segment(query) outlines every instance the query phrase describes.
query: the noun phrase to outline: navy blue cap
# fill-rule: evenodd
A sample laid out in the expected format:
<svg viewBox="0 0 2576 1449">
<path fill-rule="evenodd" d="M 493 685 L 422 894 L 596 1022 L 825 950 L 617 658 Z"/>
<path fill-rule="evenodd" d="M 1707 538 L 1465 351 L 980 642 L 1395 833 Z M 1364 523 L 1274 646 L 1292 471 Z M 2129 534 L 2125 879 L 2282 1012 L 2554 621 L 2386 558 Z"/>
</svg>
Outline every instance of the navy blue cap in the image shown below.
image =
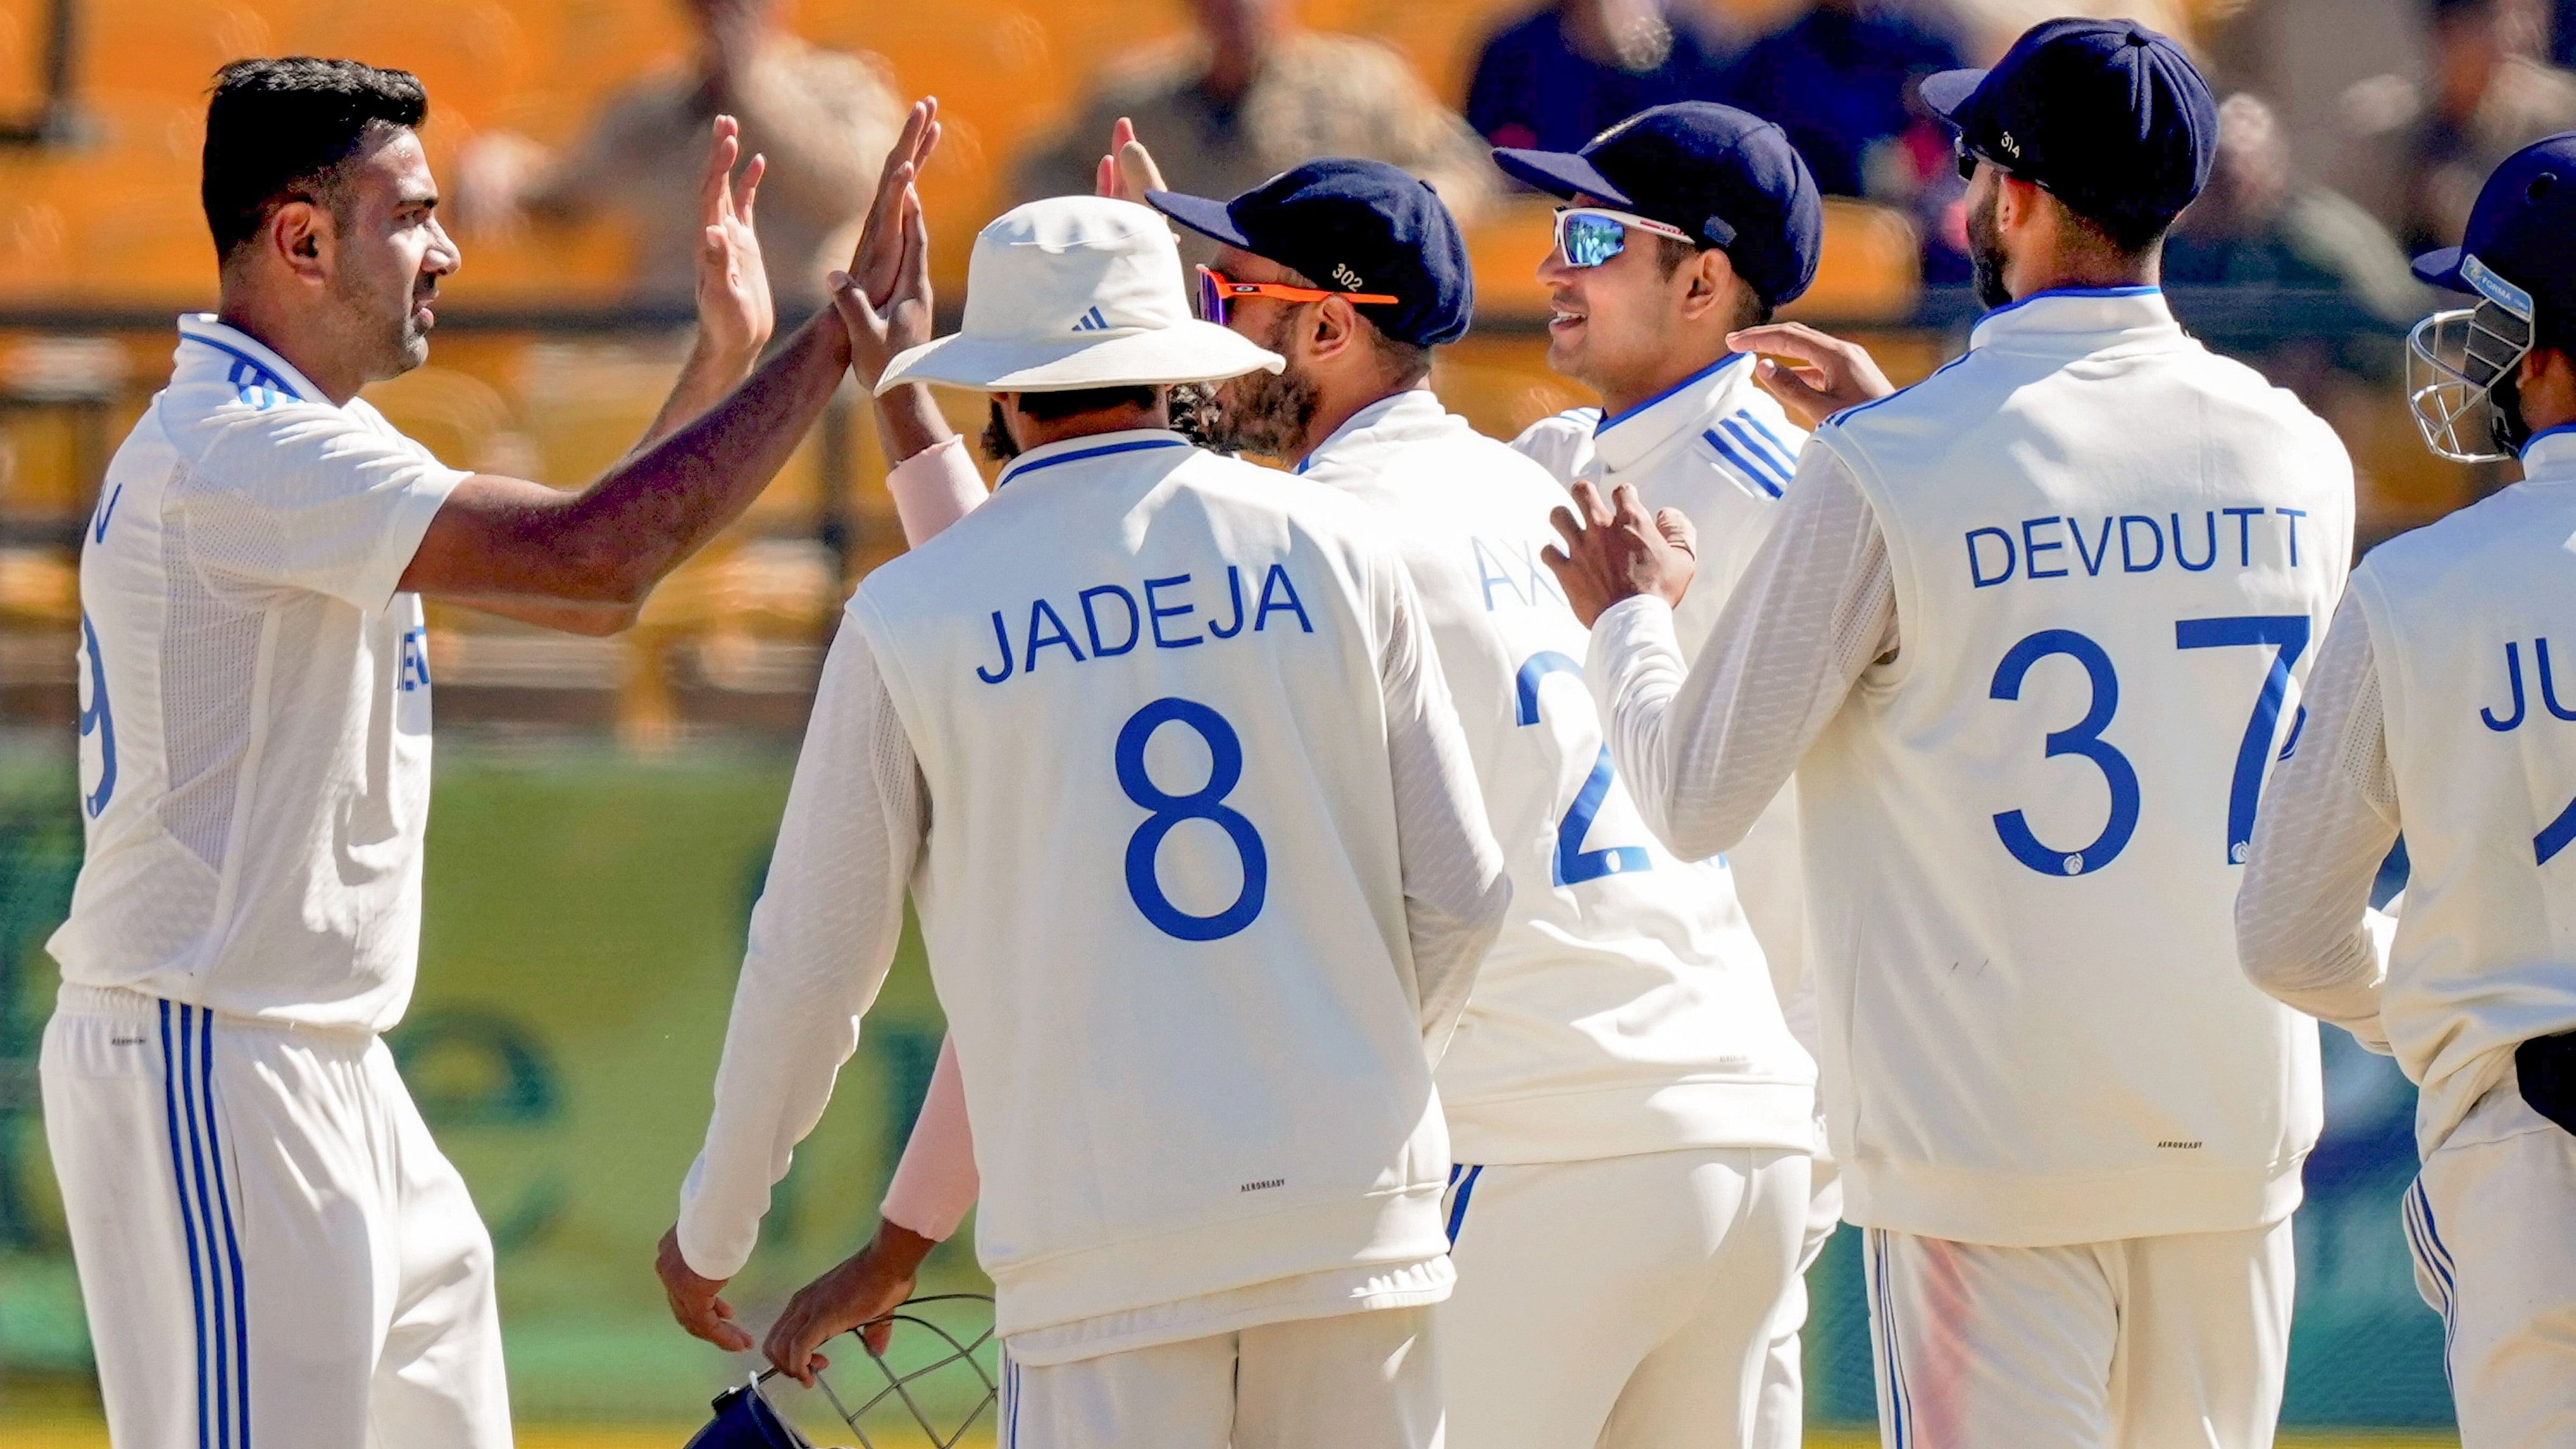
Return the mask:
<svg viewBox="0 0 2576 1449">
<path fill-rule="evenodd" d="M 2068 18 L 2046 21 L 2026 32 L 1991 70 L 1946 71 L 1926 78 L 1920 91 L 1926 104 L 1961 132 L 1970 148 L 2012 174 L 2042 186 L 2082 216 L 2128 229 L 2159 229 L 2171 223 L 2208 183 L 2215 157 L 2218 126 L 2215 102 L 2203 77 L 2177 44 L 2133 21 Z"/>
<path fill-rule="evenodd" d="M 1677 228 L 1726 252 L 1735 270 L 1773 307 L 1802 296 L 1814 278 L 1821 243 L 1823 206 L 1806 164 L 1779 126 L 1739 109 L 1709 102 L 1684 102 L 1650 108 L 1608 129 L 1575 153 L 1501 147 L 1492 153 L 1499 168 L 1517 179 L 1569 201 L 1579 194 Z"/>
<path fill-rule="evenodd" d="M 2508 157 L 2490 175 L 2472 209 L 2461 246 L 2441 248 L 2416 259 L 2412 269 L 2421 280 L 2439 287 L 2497 297 L 2496 278 L 2506 283 L 2503 299 L 2519 288 L 2562 321 L 2576 321 L 2576 131 L 2543 138 Z"/>
<path fill-rule="evenodd" d="M 1468 330 L 1473 310 L 1473 285 L 1466 244 L 1454 218 L 1430 186 L 1397 167 L 1371 159 L 1325 158 L 1294 168 L 1226 202 L 1166 191 L 1146 192 L 1149 204 L 1188 229 L 1294 270 L 1322 289 L 1395 296 L 1393 304 L 1357 304 L 1356 309 L 1393 340 L 1423 347 L 1452 342 Z"/>
</svg>

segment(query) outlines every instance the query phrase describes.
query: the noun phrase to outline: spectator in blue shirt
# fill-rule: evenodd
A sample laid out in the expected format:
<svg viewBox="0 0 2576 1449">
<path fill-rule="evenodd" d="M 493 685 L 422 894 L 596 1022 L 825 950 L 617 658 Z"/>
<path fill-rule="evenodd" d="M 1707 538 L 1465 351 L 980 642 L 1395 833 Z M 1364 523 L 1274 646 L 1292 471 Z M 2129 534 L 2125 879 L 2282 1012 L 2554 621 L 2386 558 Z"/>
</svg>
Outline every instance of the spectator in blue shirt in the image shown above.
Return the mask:
<svg viewBox="0 0 2576 1449">
<path fill-rule="evenodd" d="M 1468 124 L 1492 145 L 1573 151 L 1612 125 L 1648 108 L 1676 101 L 1717 99 L 1728 49 L 1693 16 L 1673 13 L 1662 0 L 1560 0 L 1501 30 L 1486 41 L 1477 62 L 1464 110 Z"/>
<path fill-rule="evenodd" d="M 1932 127 L 1929 117 L 1911 105 L 1911 91 L 1921 76 L 1965 64 L 1951 41 L 1889 7 L 1864 0 L 1822 0 L 1790 26 L 1753 43 L 1730 67 L 1721 100 L 1779 123 L 1804 157 L 1821 191 L 1831 195 L 1861 196 L 1910 206 L 1923 183 L 1917 153 L 1936 153 L 1947 164 L 1946 136 L 1937 147 L 1909 144 L 1909 132 Z"/>
</svg>

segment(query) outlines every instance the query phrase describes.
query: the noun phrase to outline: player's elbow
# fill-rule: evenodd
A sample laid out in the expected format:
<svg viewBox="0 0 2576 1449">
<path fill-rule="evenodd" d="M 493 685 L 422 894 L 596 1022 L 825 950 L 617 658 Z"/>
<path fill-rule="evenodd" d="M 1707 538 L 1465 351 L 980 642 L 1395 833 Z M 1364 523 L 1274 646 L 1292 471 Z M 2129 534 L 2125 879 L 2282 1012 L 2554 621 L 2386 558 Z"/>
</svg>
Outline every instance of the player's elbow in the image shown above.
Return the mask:
<svg viewBox="0 0 2576 1449">
<path fill-rule="evenodd" d="M 640 602 L 585 610 L 566 617 L 559 626 L 567 632 L 589 637 L 611 637 L 625 632 L 636 624 L 642 612 Z"/>
</svg>

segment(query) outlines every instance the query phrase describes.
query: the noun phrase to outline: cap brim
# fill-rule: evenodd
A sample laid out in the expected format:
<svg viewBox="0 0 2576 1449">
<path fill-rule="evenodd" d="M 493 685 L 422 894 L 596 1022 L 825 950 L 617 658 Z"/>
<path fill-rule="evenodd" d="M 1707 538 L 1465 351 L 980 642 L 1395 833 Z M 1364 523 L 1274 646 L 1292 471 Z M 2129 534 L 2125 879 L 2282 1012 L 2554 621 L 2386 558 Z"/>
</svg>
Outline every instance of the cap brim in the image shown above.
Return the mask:
<svg viewBox="0 0 2576 1449">
<path fill-rule="evenodd" d="M 1983 69 L 1961 69 L 1934 73 L 1921 82 L 1919 93 L 1927 107 L 1941 119 L 1956 128 L 1960 126 L 1958 111 L 1985 81 L 1989 72 Z"/>
<path fill-rule="evenodd" d="M 1636 203 L 1606 177 L 1587 159 L 1579 154 L 1520 148 L 1496 148 L 1491 154 L 1497 167 L 1517 180 L 1566 200 L 1585 194 L 1622 207 L 1634 207 Z"/>
<path fill-rule="evenodd" d="M 2438 249 L 2415 258 L 2411 264 L 2412 273 L 2421 281 L 2434 286 L 2461 292 L 2475 291 L 2461 278 L 2461 267 L 2466 255 L 2463 247 L 2452 246 Z"/>
<path fill-rule="evenodd" d="M 991 392 L 1032 392 L 1216 381 L 1256 371 L 1281 372 L 1285 360 L 1227 328 L 1192 319 L 1169 327 L 1092 341 L 1044 341 L 952 335 L 906 350 L 891 361 L 875 390 L 879 394 L 906 383 L 931 383 Z"/>
<path fill-rule="evenodd" d="M 1195 195 L 1148 189 L 1144 197 L 1150 206 L 1189 230 L 1247 252 L 1253 250 L 1251 244 L 1231 218 L 1227 203 Z"/>
</svg>

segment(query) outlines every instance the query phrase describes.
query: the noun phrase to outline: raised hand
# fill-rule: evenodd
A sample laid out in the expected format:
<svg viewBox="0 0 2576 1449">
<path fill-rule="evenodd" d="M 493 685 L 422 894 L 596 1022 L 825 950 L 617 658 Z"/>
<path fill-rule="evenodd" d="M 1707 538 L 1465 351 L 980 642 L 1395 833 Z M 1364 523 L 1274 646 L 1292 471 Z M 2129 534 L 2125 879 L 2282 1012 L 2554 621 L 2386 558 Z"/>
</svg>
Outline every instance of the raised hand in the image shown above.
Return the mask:
<svg viewBox="0 0 2576 1449">
<path fill-rule="evenodd" d="M 1695 532 L 1685 514 L 1667 507 L 1649 520 L 1633 485 L 1619 484 L 1608 503 L 1590 481 L 1578 481 L 1573 487 L 1573 507 L 1554 509 L 1550 520 L 1564 540 L 1564 547 L 1548 546 L 1541 553 L 1577 616 L 1589 628 L 1612 604 L 1650 593 L 1677 607 L 1695 575 Z"/>
<path fill-rule="evenodd" d="M 1754 377 L 1803 427 L 1811 430 L 1831 414 L 1891 394 L 1895 389 L 1865 348 L 1799 322 L 1766 324 L 1729 334 L 1728 346 L 1735 351 L 1758 353 Z"/>
<path fill-rule="evenodd" d="M 915 182 L 941 136 L 936 98 L 925 98 L 912 105 L 898 139 L 890 149 L 849 270 L 829 278 L 834 304 L 851 336 L 854 374 L 872 390 L 895 354 L 932 339 L 933 313 L 926 222 Z"/>
<path fill-rule="evenodd" d="M 1146 191 L 1167 189 L 1159 168 L 1137 135 L 1131 119 L 1121 117 L 1114 124 L 1107 153 L 1102 156 L 1096 170 L 1095 189 L 1098 195 L 1144 204 Z"/>
<path fill-rule="evenodd" d="M 702 229 L 695 270 L 695 296 L 702 349 L 719 357 L 750 360 L 768 344 L 776 316 L 754 226 L 754 206 L 766 159 L 755 154 L 736 177 L 734 168 L 741 151 L 739 123 L 730 115 L 719 115 L 713 123 L 713 140 L 702 179 L 700 202 Z"/>
</svg>

